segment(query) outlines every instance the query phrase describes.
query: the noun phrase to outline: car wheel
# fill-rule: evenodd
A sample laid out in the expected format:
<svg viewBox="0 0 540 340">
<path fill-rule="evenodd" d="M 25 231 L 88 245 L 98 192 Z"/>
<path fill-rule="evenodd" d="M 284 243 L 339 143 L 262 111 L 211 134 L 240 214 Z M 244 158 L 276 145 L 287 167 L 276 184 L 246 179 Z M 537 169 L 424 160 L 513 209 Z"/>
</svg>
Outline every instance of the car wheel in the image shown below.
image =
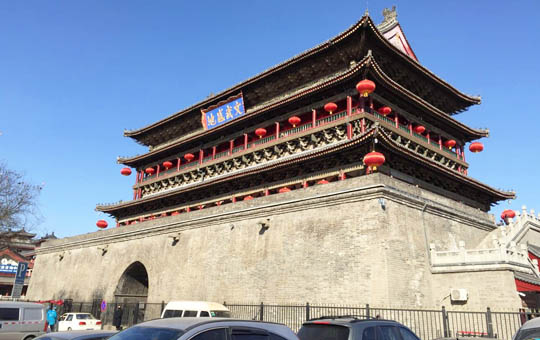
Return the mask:
<svg viewBox="0 0 540 340">
<path fill-rule="evenodd" d="M 71 331 L 72 329 L 73 328 L 69 327 L 68 326 L 67 331 Z"/>
<path fill-rule="evenodd" d="M 25 338 L 23 339 L 25 340 L 30 340 L 35 338 L 35 336 L 29 336 Z"/>
</svg>

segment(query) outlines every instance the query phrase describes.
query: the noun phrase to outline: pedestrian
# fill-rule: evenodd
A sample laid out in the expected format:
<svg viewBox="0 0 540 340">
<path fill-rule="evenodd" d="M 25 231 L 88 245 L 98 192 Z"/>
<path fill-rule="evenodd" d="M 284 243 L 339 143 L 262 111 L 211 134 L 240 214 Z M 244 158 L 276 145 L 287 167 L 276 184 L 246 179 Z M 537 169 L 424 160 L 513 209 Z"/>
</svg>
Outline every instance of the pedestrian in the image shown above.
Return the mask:
<svg viewBox="0 0 540 340">
<path fill-rule="evenodd" d="M 122 325 L 122 321 L 123 311 L 120 305 L 119 304 L 117 308 L 114 312 L 113 319 L 113 324 L 116 328 L 116 330 L 122 330 L 121 323 Z"/>
<path fill-rule="evenodd" d="M 47 312 L 47 321 L 49 325 L 51 333 L 55 331 L 55 329 L 57 319 L 57 315 L 56 308 L 51 305 L 53 304 L 51 304 L 48 311 Z"/>
</svg>

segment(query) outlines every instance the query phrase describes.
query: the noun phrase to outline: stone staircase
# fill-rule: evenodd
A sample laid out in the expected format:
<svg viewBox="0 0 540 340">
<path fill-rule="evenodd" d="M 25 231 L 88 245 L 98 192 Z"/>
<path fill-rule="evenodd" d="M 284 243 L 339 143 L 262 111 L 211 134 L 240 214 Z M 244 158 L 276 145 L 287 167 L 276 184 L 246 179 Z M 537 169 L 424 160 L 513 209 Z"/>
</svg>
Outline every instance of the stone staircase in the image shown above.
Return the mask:
<svg viewBox="0 0 540 340">
<path fill-rule="evenodd" d="M 509 221 L 508 225 L 501 225 L 490 233 L 474 248 L 466 250 L 464 241 L 459 241 L 457 250 L 436 250 L 434 244 L 430 244 L 430 256 L 432 272 L 460 272 L 490 270 L 511 270 L 535 275 L 536 277 L 540 277 L 537 260 L 530 260 L 528 253 L 528 248 L 527 243 L 522 241 L 524 237 L 530 229 L 534 229 L 540 233 L 540 214 L 536 217 L 533 209 L 528 213 L 524 205 L 521 212 L 516 212 L 516 217 Z"/>
</svg>

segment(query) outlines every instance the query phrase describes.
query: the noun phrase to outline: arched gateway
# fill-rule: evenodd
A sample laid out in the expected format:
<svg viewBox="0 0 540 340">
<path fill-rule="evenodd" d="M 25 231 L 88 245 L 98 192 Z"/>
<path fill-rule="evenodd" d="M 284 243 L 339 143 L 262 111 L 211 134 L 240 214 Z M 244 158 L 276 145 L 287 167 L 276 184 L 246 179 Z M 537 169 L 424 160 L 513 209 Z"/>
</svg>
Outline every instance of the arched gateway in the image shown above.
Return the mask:
<svg viewBox="0 0 540 340">
<path fill-rule="evenodd" d="M 116 302 L 121 303 L 146 303 L 148 295 L 148 274 L 146 268 L 142 263 L 137 261 L 131 264 L 124 272 L 120 278 L 114 293 Z"/>
</svg>

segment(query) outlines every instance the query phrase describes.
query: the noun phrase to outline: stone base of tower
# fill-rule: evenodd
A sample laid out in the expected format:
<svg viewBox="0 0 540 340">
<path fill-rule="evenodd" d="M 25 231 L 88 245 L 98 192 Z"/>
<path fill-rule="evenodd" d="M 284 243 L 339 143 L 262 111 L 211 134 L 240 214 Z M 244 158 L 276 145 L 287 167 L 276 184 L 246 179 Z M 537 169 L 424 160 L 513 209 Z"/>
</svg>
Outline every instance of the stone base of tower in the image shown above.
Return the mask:
<svg viewBox="0 0 540 340">
<path fill-rule="evenodd" d="M 295 302 L 326 303 L 417 308 L 438 308 L 442 305 L 456 309 L 479 310 L 489 306 L 494 309 L 515 309 L 521 306 L 512 271 L 502 270 L 461 273 L 432 273 L 429 245 L 434 244 L 441 249 L 456 249 L 460 240 L 465 240 L 468 249 L 477 246 L 495 226 L 492 215 L 380 173 L 376 173 L 327 184 L 220 206 L 117 228 L 47 242 L 39 249 L 27 297 L 33 299 L 71 298 L 78 302 L 101 298 L 110 301 L 142 298 L 149 302 L 176 300 L 207 300 L 211 301 L 284 303 Z M 450 289 L 466 288 L 470 296 L 465 304 L 452 305 L 449 299 Z"/>
</svg>

